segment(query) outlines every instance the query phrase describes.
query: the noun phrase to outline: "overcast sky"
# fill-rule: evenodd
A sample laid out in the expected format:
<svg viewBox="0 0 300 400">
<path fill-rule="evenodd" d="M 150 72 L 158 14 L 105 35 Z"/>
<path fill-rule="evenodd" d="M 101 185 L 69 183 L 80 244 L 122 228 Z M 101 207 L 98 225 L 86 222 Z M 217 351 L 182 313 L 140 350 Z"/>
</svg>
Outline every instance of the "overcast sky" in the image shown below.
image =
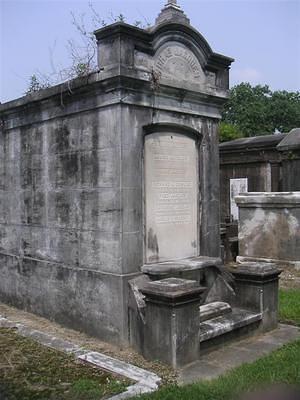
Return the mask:
<svg viewBox="0 0 300 400">
<path fill-rule="evenodd" d="M 203 34 L 214 51 L 235 58 L 231 71 L 231 86 L 246 80 L 253 84 L 267 84 L 273 89 L 295 91 L 300 90 L 300 0 L 240 0 L 236 1 L 228 0 L 178 0 L 179 3 L 191 20 L 191 24 Z M 3 102 L 23 96 L 28 84 L 29 77 L 39 71 L 50 74 L 54 62 L 56 68 L 66 67 L 70 63 L 66 45 L 68 39 L 78 38 L 76 30 L 72 23 L 71 11 L 78 15 L 86 13 L 87 25 L 90 14 L 89 1 L 81 0 L 60 1 L 54 0 L 0 0 L 0 101 Z M 110 15 L 124 14 L 130 23 L 139 20 L 153 22 L 166 1 L 162 0 L 93 0 L 93 4 L 98 13 L 109 21 Z"/>
</svg>

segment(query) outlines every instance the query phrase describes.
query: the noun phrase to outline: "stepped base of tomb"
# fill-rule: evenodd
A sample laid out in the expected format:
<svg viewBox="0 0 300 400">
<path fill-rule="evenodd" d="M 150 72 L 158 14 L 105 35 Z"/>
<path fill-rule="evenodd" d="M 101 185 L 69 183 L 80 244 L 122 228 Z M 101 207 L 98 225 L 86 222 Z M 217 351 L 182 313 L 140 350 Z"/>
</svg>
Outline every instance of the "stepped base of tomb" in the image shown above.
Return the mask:
<svg viewBox="0 0 300 400">
<path fill-rule="evenodd" d="M 131 332 L 139 332 L 139 336 L 133 336 L 131 344 L 139 350 L 147 359 L 159 359 L 175 368 L 179 368 L 200 359 L 206 353 L 228 343 L 256 334 L 272 330 L 277 327 L 278 309 L 278 280 L 280 272 L 273 263 L 247 263 L 227 269 L 216 259 L 208 257 L 197 257 L 193 258 L 143 266 L 142 270 L 144 274 L 130 281 L 132 295 L 130 305 L 130 315 Z"/>
<path fill-rule="evenodd" d="M 255 312 L 239 308 L 231 308 L 228 304 L 226 309 L 224 307 L 225 314 L 208 319 L 200 323 L 200 334 L 199 338 L 200 342 L 200 350 L 201 354 L 213 349 L 215 350 L 218 345 L 223 345 L 234 339 L 241 338 L 253 333 L 259 326 L 262 320 L 262 314 L 258 312 Z M 201 317 L 201 309 L 200 311 L 200 319 Z"/>
<path fill-rule="evenodd" d="M 202 322 L 216 318 L 225 315 L 223 314 L 228 314 L 232 313 L 232 309 L 230 305 L 228 303 L 224 302 L 216 301 L 218 302 L 213 302 L 200 306 L 199 310 L 200 312 L 200 322 Z"/>
</svg>

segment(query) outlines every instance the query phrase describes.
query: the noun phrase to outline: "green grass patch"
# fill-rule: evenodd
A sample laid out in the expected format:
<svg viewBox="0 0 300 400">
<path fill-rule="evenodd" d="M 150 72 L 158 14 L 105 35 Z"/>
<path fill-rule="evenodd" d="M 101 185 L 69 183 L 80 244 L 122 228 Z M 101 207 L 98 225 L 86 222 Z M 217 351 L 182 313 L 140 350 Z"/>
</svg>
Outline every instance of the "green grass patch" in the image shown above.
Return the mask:
<svg viewBox="0 0 300 400">
<path fill-rule="evenodd" d="M 62 352 L 50 349 L 43 346 L 28 338 L 21 337 L 16 331 L 12 329 L 0 328 L 0 399 L 19 400 L 47 400 L 51 399 L 60 400 L 98 400 L 124 391 L 130 382 L 121 378 L 116 377 L 106 372 L 85 364 L 75 359 L 74 355 L 69 355 Z"/>
<path fill-rule="evenodd" d="M 280 289 L 279 294 L 279 318 L 281 322 L 288 323 L 300 326 L 300 289 Z"/>
<path fill-rule="evenodd" d="M 269 355 L 260 359 L 252 364 L 245 364 L 212 381 L 205 381 L 194 384 L 181 387 L 175 386 L 171 386 L 163 388 L 153 394 L 140 396 L 139 398 L 145 400 L 223 400 L 231 400 L 236 396 L 246 391 L 261 388 L 267 385 L 274 384 L 300 384 L 300 340 L 284 346 L 279 350 L 275 351 Z"/>
</svg>

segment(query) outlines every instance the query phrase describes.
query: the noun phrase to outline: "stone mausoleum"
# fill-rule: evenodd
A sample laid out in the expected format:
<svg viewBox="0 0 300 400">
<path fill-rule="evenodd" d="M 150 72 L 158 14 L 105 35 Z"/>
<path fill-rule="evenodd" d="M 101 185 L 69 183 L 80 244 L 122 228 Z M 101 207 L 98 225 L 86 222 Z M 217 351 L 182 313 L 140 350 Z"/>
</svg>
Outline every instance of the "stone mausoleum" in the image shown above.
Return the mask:
<svg viewBox="0 0 300 400">
<path fill-rule="evenodd" d="M 237 139 L 220 144 L 220 171 L 221 235 L 224 246 L 224 257 L 227 263 L 235 259 L 238 254 L 238 231 L 239 209 L 235 197 L 242 193 L 253 192 L 262 192 L 267 193 L 267 197 L 271 196 L 268 202 L 272 204 L 272 199 L 277 203 L 276 212 L 282 215 L 286 214 L 284 195 L 278 204 L 279 194 L 272 197 L 271 192 L 296 192 L 300 190 L 300 128 L 294 128 L 288 133 L 271 134 Z M 251 236 L 240 236 L 240 256 L 245 247 L 241 243 L 241 239 L 251 249 L 252 257 L 257 257 L 258 253 L 263 254 L 265 259 L 288 260 L 292 255 L 292 260 L 300 261 L 300 257 L 293 251 L 287 250 L 285 257 L 275 255 L 280 247 L 274 243 L 281 239 L 275 239 L 271 232 L 281 235 L 282 228 L 271 226 L 266 231 L 268 245 L 257 237 L 256 243 L 260 243 L 260 248 L 251 245 L 255 242 Z M 264 218 L 260 218 L 261 224 L 260 228 L 253 224 L 253 233 L 263 231 L 260 229 L 268 223 Z M 248 216 L 245 220 L 246 228 L 251 226 Z M 247 206 L 240 204 L 240 215 L 246 216 L 241 209 Z M 240 226 L 240 231 L 245 229 Z M 273 216 L 273 210 L 269 216 Z M 298 202 L 294 202 L 295 207 Z"/>
<path fill-rule="evenodd" d="M 239 181 L 245 181 L 246 188 L 248 192 L 292 192 L 300 190 L 300 181 L 299 177 L 300 169 L 300 128 L 294 128 L 288 133 L 283 133 L 242 138 L 226 142 L 220 144 L 220 187 L 221 209 L 221 223 L 227 220 L 236 221 L 238 216 L 233 212 L 232 208 L 234 200 L 232 194 L 232 189 L 239 185 Z M 238 187 L 237 194 L 244 192 L 241 187 Z"/>
<path fill-rule="evenodd" d="M 0 299 L 6 302 L 115 343 L 132 346 L 149 358 L 160 359 L 176 367 L 193 361 L 199 357 L 199 351 L 223 341 L 258 328 L 269 329 L 277 324 L 277 294 L 278 272 L 271 263 L 268 267 L 247 264 L 231 273 L 223 269 L 220 256 L 219 169 L 218 127 L 222 106 L 228 97 L 230 58 L 213 52 L 201 34 L 191 27 L 189 20 L 175 1 L 168 1 L 151 29 L 144 30 L 119 22 L 96 31 L 99 71 L 92 74 L 1 105 L 0 166 Z"/>
</svg>

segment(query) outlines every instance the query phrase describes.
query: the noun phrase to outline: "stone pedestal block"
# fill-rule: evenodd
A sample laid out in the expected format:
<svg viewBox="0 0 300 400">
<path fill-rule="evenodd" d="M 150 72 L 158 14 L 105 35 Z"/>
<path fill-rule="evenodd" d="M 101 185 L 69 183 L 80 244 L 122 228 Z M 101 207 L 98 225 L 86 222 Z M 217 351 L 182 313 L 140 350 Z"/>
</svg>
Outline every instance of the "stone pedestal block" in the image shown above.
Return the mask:
<svg viewBox="0 0 300 400">
<path fill-rule="evenodd" d="M 199 314 L 200 294 L 206 289 L 198 286 L 196 281 L 174 278 L 173 277 L 149 283 L 142 291 L 145 296 L 146 306 L 146 323 L 143 353 L 146 358 L 154 360 L 158 360 L 171 364 L 174 369 L 192 362 L 199 358 L 199 327 L 200 323 L 199 318 Z"/>
<path fill-rule="evenodd" d="M 277 327 L 278 319 L 278 282 L 281 271 L 277 268 L 275 264 L 267 263 L 250 263 L 252 262 L 239 265 L 235 268 L 230 269 L 235 279 L 236 306 L 253 311 L 260 312 L 262 316 L 261 330 L 267 331 Z"/>
</svg>

